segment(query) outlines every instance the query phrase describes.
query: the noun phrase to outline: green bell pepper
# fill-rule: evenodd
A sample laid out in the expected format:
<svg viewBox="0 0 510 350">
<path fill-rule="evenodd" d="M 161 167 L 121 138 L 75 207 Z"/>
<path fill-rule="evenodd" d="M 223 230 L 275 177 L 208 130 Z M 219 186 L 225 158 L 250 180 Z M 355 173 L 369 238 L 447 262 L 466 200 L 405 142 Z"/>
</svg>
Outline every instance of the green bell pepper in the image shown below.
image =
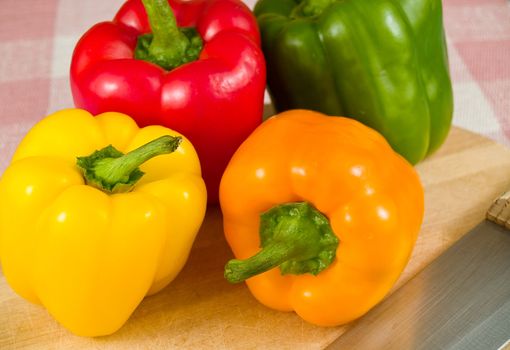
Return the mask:
<svg viewBox="0 0 510 350">
<path fill-rule="evenodd" d="M 443 25 L 441 0 L 259 0 L 254 10 L 261 30 L 263 46 L 268 68 L 268 86 L 271 97 L 277 111 L 299 108 L 316 110 L 329 115 L 352 117 L 382 133 L 396 151 L 415 164 L 437 149 L 444 141 L 450 128 L 453 111 L 453 97 Z"/>
</svg>

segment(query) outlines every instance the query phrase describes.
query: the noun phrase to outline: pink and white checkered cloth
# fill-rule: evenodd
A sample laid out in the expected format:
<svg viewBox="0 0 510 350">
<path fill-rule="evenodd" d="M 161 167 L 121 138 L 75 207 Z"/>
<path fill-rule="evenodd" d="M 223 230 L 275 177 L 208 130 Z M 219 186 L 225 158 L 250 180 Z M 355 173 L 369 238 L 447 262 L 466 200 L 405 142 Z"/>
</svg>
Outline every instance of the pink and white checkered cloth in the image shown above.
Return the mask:
<svg viewBox="0 0 510 350">
<path fill-rule="evenodd" d="M 73 106 L 68 77 L 71 55 L 75 44 L 81 35 L 96 22 L 111 19 L 124 0 L 90 0 L 84 1 L 62 0 L 2 0 L 0 4 L 0 175 L 4 170 L 23 135 L 41 118 L 52 112 Z M 510 145 L 510 3 L 506 0 L 443 0 L 446 30 L 448 39 L 451 70 L 454 83 L 455 107 L 454 124 L 487 136 L 501 143 Z M 247 4 L 252 7 L 256 0 L 246 0 Z"/>
</svg>

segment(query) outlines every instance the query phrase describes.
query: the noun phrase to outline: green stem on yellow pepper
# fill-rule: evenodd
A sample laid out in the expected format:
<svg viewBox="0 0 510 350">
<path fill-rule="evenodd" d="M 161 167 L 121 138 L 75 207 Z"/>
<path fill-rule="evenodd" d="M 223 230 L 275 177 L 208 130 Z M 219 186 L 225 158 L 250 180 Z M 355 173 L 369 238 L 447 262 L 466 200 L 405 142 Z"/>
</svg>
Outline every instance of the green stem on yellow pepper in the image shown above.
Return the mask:
<svg viewBox="0 0 510 350">
<path fill-rule="evenodd" d="M 156 64 L 168 70 L 175 68 L 185 63 L 196 60 L 200 54 L 203 46 L 203 42 L 197 31 L 193 28 L 179 28 L 174 14 L 167 0 L 142 0 L 144 6 L 146 10 L 152 33 L 139 36 L 135 52 L 135 58 L 151 62 Z"/>
<path fill-rule="evenodd" d="M 81 170 L 87 184 L 95 187 L 105 192 L 110 193 L 128 192 L 144 174 L 138 167 L 150 159 L 159 155 L 171 153 L 177 149 L 182 140 L 182 137 L 174 137 L 167 135 L 156 139 L 126 154 L 124 154 L 110 145 L 87 156 L 77 158 L 77 165 Z"/>
<path fill-rule="evenodd" d="M 224 274 L 226 279 L 232 283 L 238 283 L 263 272 L 279 266 L 282 274 L 298 274 L 309 273 L 316 275 L 326 268 L 334 261 L 339 241 L 332 230 L 328 219 L 310 204 L 306 202 L 298 202 L 279 205 L 262 214 L 260 218 L 260 236 L 262 248 L 258 253 L 244 260 L 233 259 L 226 264 Z"/>
</svg>

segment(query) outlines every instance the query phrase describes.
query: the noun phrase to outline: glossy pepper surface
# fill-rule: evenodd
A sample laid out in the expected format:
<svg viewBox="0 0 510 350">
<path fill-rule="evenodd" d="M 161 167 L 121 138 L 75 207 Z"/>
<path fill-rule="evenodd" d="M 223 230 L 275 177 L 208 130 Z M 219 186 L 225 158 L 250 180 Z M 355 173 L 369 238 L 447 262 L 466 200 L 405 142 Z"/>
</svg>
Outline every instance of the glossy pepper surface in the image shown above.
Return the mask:
<svg viewBox="0 0 510 350">
<path fill-rule="evenodd" d="M 162 126 L 150 126 L 140 130 L 132 119 L 121 113 L 106 113 L 94 117 L 85 111 L 72 109 L 58 112 L 42 120 L 25 137 L 0 181 L 0 256 L 3 272 L 9 284 L 18 294 L 32 302 L 43 305 L 56 320 L 79 336 L 98 336 L 112 333 L 121 327 L 145 296 L 158 292 L 174 279 L 185 263 L 195 237 L 204 217 L 206 205 L 206 192 L 197 155 L 191 143 L 178 133 Z"/>
<path fill-rule="evenodd" d="M 70 74 L 72 91 L 76 106 L 95 114 L 111 111 L 123 112 L 134 118 L 139 126 L 158 124 L 169 127 L 185 135 L 195 146 L 200 159 L 210 201 L 216 203 L 220 178 L 229 159 L 241 143 L 262 120 L 264 91 L 266 80 L 264 59 L 260 46 L 260 37 L 255 17 L 240 0 L 215 0 L 169 1 L 153 0 L 128 0 L 119 11 L 113 21 L 96 24 L 78 42 L 73 55 Z"/>
<path fill-rule="evenodd" d="M 396 151 L 415 164 L 435 150 L 444 142 L 450 128 L 453 111 L 453 99 L 443 25 L 441 0 L 259 0 L 255 9 L 262 36 L 263 47 L 267 62 L 269 88 L 276 110 L 281 111 L 296 108 L 312 109 L 330 115 L 342 115 L 354 118 L 382 133 Z"/>
<path fill-rule="evenodd" d="M 293 310 L 305 320 L 314 324 L 328 326 L 343 324 L 358 318 L 379 302 L 390 290 L 406 265 L 419 232 L 424 210 L 424 194 L 418 175 L 410 164 L 393 150 L 379 133 L 352 119 L 339 117 L 333 118 L 311 111 L 295 110 L 282 113 L 267 120 L 242 144 L 227 167 L 220 186 L 220 200 L 226 238 L 236 258 L 227 263 L 224 276 L 233 283 L 245 280 L 252 294 L 263 304 L 276 310 L 289 311 Z"/>
</svg>

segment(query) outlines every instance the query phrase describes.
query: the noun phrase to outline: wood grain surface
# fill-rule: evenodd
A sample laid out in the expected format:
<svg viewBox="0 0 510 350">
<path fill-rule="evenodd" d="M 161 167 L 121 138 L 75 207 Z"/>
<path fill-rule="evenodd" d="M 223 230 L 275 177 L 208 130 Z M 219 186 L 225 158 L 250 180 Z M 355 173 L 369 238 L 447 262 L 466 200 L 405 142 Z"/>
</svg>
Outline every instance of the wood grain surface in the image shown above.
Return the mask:
<svg viewBox="0 0 510 350">
<path fill-rule="evenodd" d="M 57 324 L 42 307 L 30 304 L 16 295 L 6 283 L 4 277 L 0 273 L 0 349 L 189 349 L 322 349 L 342 334 L 348 326 L 332 328 L 322 328 L 305 323 L 294 313 L 277 312 L 260 305 L 251 295 L 244 284 L 230 285 L 223 280 L 223 265 L 232 255 L 223 237 L 220 210 L 212 206 L 208 211 L 205 221 L 193 248 L 187 265 L 175 281 L 157 295 L 145 299 L 121 330 L 111 336 L 91 339 L 76 337 Z M 486 212 L 493 200 L 510 187 L 510 150 L 485 138 L 458 128 L 453 128 L 445 145 L 434 155 L 416 167 L 425 186 L 426 200 L 425 220 L 411 260 L 394 289 L 402 285 L 484 218 Z"/>
</svg>

